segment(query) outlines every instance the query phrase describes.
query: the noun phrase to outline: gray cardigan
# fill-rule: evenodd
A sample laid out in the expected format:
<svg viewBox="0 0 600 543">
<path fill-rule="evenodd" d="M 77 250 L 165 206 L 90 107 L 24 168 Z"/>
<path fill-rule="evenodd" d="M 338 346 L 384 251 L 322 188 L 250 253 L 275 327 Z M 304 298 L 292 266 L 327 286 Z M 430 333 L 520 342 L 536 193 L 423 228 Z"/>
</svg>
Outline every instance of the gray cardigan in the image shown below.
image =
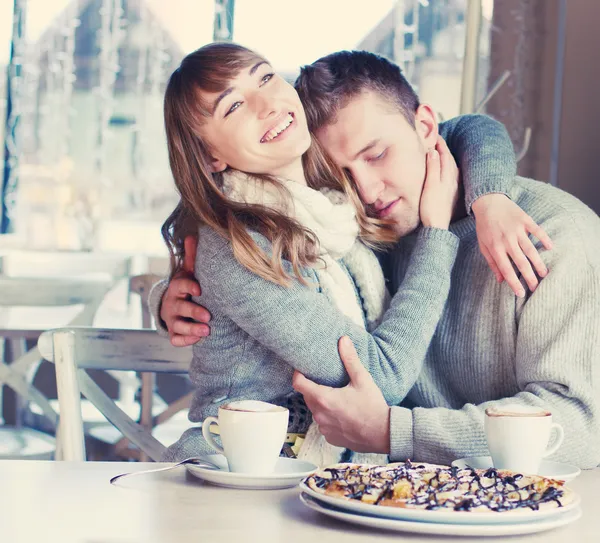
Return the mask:
<svg viewBox="0 0 600 543">
<path fill-rule="evenodd" d="M 424 228 L 420 230 L 409 268 L 380 325 L 370 333 L 356 325 L 338 311 L 320 291 L 317 276 L 310 268 L 301 271 L 311 284 L 308 288 L 295 281 L 290 288 L 280 287 L 253 274 L 236 261 L 229 243 L 207 227 L 200 227 L 195 275 L 202 286 L 202 295 L 195 300 L 211 311 L 211 337 L 195 345 L 190 377 L 197 388 L 190 412 L 190 421 L 197 422 L 216 413 L 220 404 L 248 397 L 296 407 L 291 382 L 293 370 L 297 369 L 314 381 L 331 386 L 343 386 L 348 380 L 337 351 L 337 340 L 347 334 L 356 346 L 359 356 L 380 387 L 388 403 L 396 406 L 406 395 L 418 377 L 424 357 L 443 309 L 450 286 L 450 275 L 458 246 L 458 238 L 448 231 Z M 490 192 L 508 192 L 516 169 L 512 147 L 502 124 L 483 116 L 465 116 L 441 129 L 461 166 L 465 189 L 465 204 L 468 210 L 473 201 L 482 194 Z M 209 450 L 195 428 L 187 432 L 169 451 L 167 459 L 174 460 Z M 311 419 L 307 417 L 293 417 L 291 431 L 305 431 Z M 164 286 L 152 292 L 151 303 L 156 317 Z M 270 251 L 269 241 L 254 233 L 254 238 L 263 249 Z M 485 144 L 496 150 L 494 159 L 486 150 Z"/>
</svg>

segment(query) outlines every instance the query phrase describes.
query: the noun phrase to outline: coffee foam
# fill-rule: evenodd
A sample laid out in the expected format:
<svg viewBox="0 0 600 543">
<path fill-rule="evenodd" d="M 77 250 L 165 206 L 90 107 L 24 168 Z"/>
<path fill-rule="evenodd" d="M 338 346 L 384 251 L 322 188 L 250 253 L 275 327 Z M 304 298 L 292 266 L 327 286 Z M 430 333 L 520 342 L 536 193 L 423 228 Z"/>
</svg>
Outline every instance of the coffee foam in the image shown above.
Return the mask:
<svg viewBox="0 0 600 543">
<path fill-rule="evenodd" d="M 551 416 L 551 412 L 534 406 L 524 406 L 516 404 L 510 404 L 498 407 L 490 407 L 485 410 L 486 415 L 492 417 L 544 417 Z"/>
<path fill-rule="evenodd" d="M 219 407 L 222 409 L 233 411 L 262 413 L 267 412 L 277 412 L 286 411 L 286 408 L 262 401 L 252 400 L 242 400 L 240 401 L 232 402 Z"/>
</svg>

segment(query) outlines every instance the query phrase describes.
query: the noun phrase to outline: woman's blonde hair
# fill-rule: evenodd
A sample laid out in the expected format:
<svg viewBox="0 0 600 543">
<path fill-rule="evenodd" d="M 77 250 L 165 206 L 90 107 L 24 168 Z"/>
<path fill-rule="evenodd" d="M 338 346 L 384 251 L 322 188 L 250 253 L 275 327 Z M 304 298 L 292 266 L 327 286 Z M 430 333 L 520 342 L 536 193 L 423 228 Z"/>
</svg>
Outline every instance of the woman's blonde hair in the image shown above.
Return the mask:
<svg viewBox="0 0 600 543">
<path fill-rule="evenodd" d="M 239 45 L 228 43 L 211 43 L 186 56 L 170 77 L 164 98 L 164 114 L 170 166 L 181 199 L 176 208 L 163 224 L 162 233 L 170 252 L 172 275 L 180 269 L 183 261 L 185 236 L 197 236 L 199 225 L 207 225 L 231 243 L 235 258 L 250 271 L 274 283 L 287 286 L 290 279 L 283 266 L 283 259 L 290 261 L 295 276 L 304 283 L 299 268 L 314 265 L 319 257 L 318 240 L 312 232 L 282 213 L 262 206 L 239 203 L 228 198 L 222 191 L 222 173 L 212 173 L 210 148 L 199 134 L 199 128 L 211 112 L 210 104 L 203 102 L 199 91 L 211 93 L 222 92 L 240 71 L 266 59 L 252 51 Z M 361 240 L 372 247 L 379 247 L 396 239 L 390 223 L 374 219 L 367 216 L 357 195 L 345 174 L 326 154 L 313 136 L 312 144 L 302 158 L 307 184 L 314 189 L 329 188 L 345 192 L 356 208 Z M 248 231 L 258 232 L 272 243 L 272 251 L 270 256 L 258 247 Z M 283 197 L 289 198 L 289 193 L 277 179 L 266 175 L 252 175 L 266 183 L 272 184 L 282 192 Z"/>
</svg>

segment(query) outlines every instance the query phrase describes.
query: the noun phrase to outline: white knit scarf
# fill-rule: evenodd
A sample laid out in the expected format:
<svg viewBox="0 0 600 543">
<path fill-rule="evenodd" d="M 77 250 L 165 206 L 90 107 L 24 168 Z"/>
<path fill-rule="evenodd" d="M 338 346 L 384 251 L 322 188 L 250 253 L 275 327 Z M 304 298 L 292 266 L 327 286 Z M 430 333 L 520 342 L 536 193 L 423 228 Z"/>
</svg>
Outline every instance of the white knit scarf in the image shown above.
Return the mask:
<svg viewBox="0 0 600 543">
<path fill-rule="evenodd" d="M 354 207 L 341 192 L 326 189 L 317 191 L 299 183 L 283 179 L 278 179 L 291 195 L 291 200 L 283 197 L 282 192 L 271 184 L 238 171 L 230 170 L 223 175 L 223 191 L 230 199 L 242 203 L 262 205 L 286 214 L 314 233 L 319 241 L 321 263 L 316 265 L 315 269 L 322 291 L 341 312 L 361 327 L 365 326 L 364 311 L 368 329 L 375 328 L 389 304 L 389 297 L 380 265 L 375 255 L 358 240 L 359 228 Z M 314 422 L 309 429 L 300 452 L 299 457 L 321 466 L 338 463 L 344 449 L 327 444 Z M 356 284 L 362 301 L 360 306 L 352 280 L 340 264 L 338 260 L 343 260 Z M 379 463 L 384 461 L 380 455 L 369 455 L 361 461 Z"/>
</svg>

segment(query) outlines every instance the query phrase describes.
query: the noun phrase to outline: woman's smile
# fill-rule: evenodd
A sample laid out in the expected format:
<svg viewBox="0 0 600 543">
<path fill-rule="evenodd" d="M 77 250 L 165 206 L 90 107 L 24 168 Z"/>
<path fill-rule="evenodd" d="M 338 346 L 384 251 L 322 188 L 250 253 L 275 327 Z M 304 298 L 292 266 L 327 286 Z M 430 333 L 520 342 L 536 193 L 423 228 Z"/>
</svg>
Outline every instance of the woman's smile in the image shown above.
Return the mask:
<svg viewBox="0 0 600 543">
<path fill-rule="evenodd" d="M 295 122 L 295 116 L 291 111 L 278 118 L 276 122 L 271 122 L 271 128 L 268 129 L 261 139 L 259 143 L 270 143 L 280 141 L 286 138 L 294 129 L 297 125 Z"/>
</svg>

